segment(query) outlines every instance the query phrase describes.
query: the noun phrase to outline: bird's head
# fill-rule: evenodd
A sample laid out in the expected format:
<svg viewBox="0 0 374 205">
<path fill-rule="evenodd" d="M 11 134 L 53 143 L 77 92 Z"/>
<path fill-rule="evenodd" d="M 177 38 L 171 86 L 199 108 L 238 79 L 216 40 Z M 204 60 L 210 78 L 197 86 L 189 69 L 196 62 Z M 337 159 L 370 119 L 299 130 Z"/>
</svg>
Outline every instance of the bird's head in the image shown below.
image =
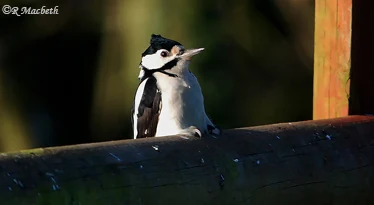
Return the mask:
<svg viewBox="0 0 374 205">
<path fill-rule="evenodd" d="M 169 39 L 163 37 L 160 35 L 151 34 L 150 46 L 142 53 L 142 60 L 140 64 L 141 68 L 152 71 L 161 70 L 168 70 L 173 71 L 173 68 L 181 67 L 183 69 L 185 64 L 190 61 L 191 57 L 201 52 L 205 48 L 191 49 L 185 49 L 179 42 Z"/>
</svg>

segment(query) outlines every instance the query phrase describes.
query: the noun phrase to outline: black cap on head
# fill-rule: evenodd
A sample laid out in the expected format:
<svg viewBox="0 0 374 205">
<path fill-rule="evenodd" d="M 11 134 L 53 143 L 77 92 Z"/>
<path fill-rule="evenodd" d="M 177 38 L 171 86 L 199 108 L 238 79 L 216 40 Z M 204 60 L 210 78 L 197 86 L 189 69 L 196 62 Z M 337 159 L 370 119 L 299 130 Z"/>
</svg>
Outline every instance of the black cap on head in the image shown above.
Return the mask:
<svg viewBox="0 0 374 205">
<path fill-rule="evenodd" d="M 172 47 L 176 45 L 182 45 L 178 42 L 170 39 L 165 38 L 160 35 L 152 34 L 151 37 L 150 43 L 151 45 L 142 53 L 142 57 L 146 55 L 152 54 L 157 52 L 157 50 L 164 49 L 171 51 Z"/>
</svg>

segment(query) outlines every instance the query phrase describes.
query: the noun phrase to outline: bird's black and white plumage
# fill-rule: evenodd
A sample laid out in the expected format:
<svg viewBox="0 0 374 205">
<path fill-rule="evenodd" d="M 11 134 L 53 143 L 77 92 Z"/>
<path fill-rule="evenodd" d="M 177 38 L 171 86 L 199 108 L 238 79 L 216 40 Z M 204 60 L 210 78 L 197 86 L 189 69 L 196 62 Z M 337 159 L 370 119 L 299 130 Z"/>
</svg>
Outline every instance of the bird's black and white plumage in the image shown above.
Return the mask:
<svg viewBox="0 0 374 205">
<path fill-rule="evenodd" d="M 215 126 L 207 116 L 205 112 L 203 95 L 199 84 L 195 76 L 188 69 L 191 57 L 201 52 L 204 48 L 194 49 L 185 49 L 179 42 L 165 38 L 160 35 L 152 34 L 151 38 L 150 45 L 143 53 L 140 65 L 140 72 L 139 77 L 140 83 L 137 89 L 132 110 L 132 122 L 134 134 L 134 138 L 155 137 L 180 134 L 200 135 L 205 134 L 220 135 L 220 129 Z"/>
</svg>

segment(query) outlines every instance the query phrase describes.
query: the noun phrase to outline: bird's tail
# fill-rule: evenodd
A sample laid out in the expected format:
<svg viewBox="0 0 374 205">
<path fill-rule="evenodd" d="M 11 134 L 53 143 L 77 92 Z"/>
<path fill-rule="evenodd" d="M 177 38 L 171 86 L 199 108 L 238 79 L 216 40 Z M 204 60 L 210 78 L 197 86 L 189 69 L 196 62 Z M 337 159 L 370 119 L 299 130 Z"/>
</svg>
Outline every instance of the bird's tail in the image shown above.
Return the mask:
<svg viewBox="0 0 374 205">
<path fill-rule="evenodd" d="M 212 121 L 208 118 L 210 117 L 206 117 L 207 130 L 208 134 L 216 136 L 220 135 L 222 132 L 222 131 L 218 126 L 214 125 Z"/>
</svg>

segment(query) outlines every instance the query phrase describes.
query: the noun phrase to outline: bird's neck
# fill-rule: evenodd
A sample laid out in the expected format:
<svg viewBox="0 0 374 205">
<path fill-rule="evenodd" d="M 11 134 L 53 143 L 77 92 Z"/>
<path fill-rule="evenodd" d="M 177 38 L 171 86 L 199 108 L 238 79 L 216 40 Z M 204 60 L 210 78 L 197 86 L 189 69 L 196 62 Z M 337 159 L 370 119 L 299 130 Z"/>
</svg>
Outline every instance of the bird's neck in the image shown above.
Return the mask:
<svg viewBox="0 0 374 205">
<path fill-rule="evenodd" d="M 172 67 L 165 66 L 161 68 L 157 69 L 149 69 L 143 66 L 141 66 L 141 71 L 139 77 L 140 81 L 142 81 L 147 78 L 151 76 L 155 73 L 161 73 L 169 77 L 180 77 L 182 78 L 190 73 L 188 69 L 189 63 L 189 61 L 181 60 L 183 61 L 179 61 Z"/>
</svg>

